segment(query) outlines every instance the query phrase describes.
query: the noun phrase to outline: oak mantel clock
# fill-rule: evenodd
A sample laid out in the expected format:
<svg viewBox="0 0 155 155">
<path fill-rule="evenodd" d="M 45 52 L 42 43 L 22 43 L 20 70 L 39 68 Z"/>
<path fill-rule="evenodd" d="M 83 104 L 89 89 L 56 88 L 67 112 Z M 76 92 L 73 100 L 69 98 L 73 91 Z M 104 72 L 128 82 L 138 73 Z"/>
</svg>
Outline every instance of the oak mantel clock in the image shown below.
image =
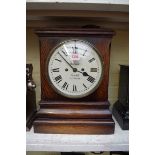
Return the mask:
<svg viewBox="0 0 155 155">
<path fill-rule="evenodd" d="M 61 28 L 57 29 L 49 29 L 37 30 L 36 32 L 39 37 L 40 45 L 40 57 L 41 79 L 41 94 L 40 109 L 37 113 L 34 123 L 34 132 L 45 133 L 89 134 L 110 134 L 114 133 L 114 123 L 111 112 L 109 111 L 108 92 L 109 70 L 111 40 L 115 32 L 112 31 L 94 28 L 92 29 L 85 28 L 77 29 L 64 29 Z"/>
</svg>

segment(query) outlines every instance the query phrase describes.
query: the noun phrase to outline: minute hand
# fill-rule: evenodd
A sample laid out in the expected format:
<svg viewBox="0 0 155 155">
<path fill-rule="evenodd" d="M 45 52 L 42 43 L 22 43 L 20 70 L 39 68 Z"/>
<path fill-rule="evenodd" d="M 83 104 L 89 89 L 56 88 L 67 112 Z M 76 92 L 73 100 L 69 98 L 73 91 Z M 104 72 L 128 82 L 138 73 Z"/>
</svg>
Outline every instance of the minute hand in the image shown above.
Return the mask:
<svg viewBox="0 0 155 155">
<path fill-rule="evenodd" d="M 58 52 L 58 53 L 63 59 L 73 70 L 73 72 L 76 72 L 78 70 L 76 68 L 72 67 L 70 63 Z"/>
</svg>

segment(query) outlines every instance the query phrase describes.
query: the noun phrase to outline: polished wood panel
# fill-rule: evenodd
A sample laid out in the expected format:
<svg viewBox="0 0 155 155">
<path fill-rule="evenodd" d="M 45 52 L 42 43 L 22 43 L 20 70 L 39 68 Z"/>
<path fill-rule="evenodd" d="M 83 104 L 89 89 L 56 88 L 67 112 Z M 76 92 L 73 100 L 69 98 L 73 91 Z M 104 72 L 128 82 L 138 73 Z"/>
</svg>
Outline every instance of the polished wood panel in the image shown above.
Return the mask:
<svg viewBox="0 0 155 155">
<path fill-rule="evenodd" d="M 38 120 L 34 122 L 34 132 L 41 133 L 53 133 L 60 134 L 58 133 L 65 134 L 109 134 L 114 133 L 114 123 L 112 120 L 98 119 L 78 119 L 58 119 L 54 120 L 54 119 L 52 120 Z"/>
<path fill-rule="evenodd" d="M 41 101 L 39 105 L 40 105 L 41 108 L 56 108 L 61 109 L 65 108 L 80 109 L 88 109 L 86 108 L 93 109 L 109 109 L 110 103 L 108 101 L 102 102 L 93 102 L 87 101 L 88 102 L 79 101 L 81 102 L 73 101 L 75 102 L 71 101 L 67 101 L 67 102 L 62 101 L 58 102 L 56 101 L 52 101 L 52 105 L 50 101 Z"/>
<path fill-rule="evenodd" d="M 49 109 L 45 109 L 41 108 L 39 112 L 38 112 L 36 117 L 43 118 L 54 118 L 58 119 L 62 118 L 66 119 L 64 118 L 72 118 L 70 119 L 75 118 L 102 118 L 109 119 L 107 118 L 111 119 L 112 117 L 111 112 L 107 109 L 103 110 L 105 109 L 78 109 L 67 108 L 59 109 L 55 108 Z"/>
</svg>

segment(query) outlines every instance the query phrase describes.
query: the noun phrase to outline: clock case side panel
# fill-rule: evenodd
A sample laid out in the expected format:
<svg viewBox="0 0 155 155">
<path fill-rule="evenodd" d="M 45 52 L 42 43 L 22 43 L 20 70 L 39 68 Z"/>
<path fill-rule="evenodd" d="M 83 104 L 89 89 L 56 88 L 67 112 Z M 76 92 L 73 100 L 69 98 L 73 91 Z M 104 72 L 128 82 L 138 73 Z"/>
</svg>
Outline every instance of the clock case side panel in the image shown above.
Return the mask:
<svg viewBox="0 0 155 155">
<path fill-rule="evenodd" d="M 110 47 L 112 36 L 111 32 L 108 36 L 108 33 L 100 35 L 93 32 L 93 34 L 86 33 L 86 32 L 82 35 L 81 35 L 76 32 L 76 34 L 72 32 L 71 34 L 66 34 L 66 30 L 60 34 L 59 33 L 57 38 L 56 33 L 56 32 L 50 31 L 49 35 L 49 31 L 45 33 L 44 31 L 35 32 L 38 34 L 40 42 L 40 52 L 41 78 L 41 100 L 44 101 L 51 101 L 49 100 L 56 101 L 70 101 L 71 99 L 62 96 L 55 92 L 50 85 L 47 76 L 47 68 L 46 64 L 48 56 L 51 50 L 57 46 L 60 42 L 71 39 L 78 39 L 85 40 L 91 43 L 98 50 L 96 51 L 100 51 L 100 54 L 104 62 L 104 68 L 103 79 L 100 85 L 95 92 L 81 99 L 73 99 L 80 102 L 81 100 L 84 101 L 107 101 L 108 99 L 108 90 L 109 74 L 110 54 Z"/>
</svg>

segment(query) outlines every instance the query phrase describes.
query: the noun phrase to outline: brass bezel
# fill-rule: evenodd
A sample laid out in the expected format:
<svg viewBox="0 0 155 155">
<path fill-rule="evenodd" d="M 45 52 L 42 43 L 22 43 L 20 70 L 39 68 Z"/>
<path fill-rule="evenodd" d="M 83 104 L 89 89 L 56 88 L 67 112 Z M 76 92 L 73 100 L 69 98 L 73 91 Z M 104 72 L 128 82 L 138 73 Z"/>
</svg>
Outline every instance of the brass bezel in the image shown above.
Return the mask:
<svg viewBox="0 0 155 155">
<path fill-rule="evenodd" d="M 104 62 L 102 57 L 100 53 L 92 44 L 85 40 L 76 38 L 71 38 L 73 39 L 68 39 L 63 41 L 57 45 L 50 51 L 48 56 L 47 58 L 45 72 L 46 70 L 46 76 L 48 81 L 50 85 L 54 90 L 57 93 L 65 97 L 73 99 L 78 99 L 83 98 L 91 94 L 98 88 L 101 83 L 103 79 L 104 66 Z M 54 85 L 50 79 L 48 71 L 48 66 L 50 59 L 57 48 L 58 48 L 67 42 L 72 41 L 74 40 L 75 42 L 75 40 L 84 42 L 85 43 L 91 47 L 96 52 L 99 57 L 101 63 L 102 69 L 102 71 L 99 81 L 93 89 L 86 93 L 82 95 L 69 95 L 62 92 L 54 86 Z"/>
</svg>

